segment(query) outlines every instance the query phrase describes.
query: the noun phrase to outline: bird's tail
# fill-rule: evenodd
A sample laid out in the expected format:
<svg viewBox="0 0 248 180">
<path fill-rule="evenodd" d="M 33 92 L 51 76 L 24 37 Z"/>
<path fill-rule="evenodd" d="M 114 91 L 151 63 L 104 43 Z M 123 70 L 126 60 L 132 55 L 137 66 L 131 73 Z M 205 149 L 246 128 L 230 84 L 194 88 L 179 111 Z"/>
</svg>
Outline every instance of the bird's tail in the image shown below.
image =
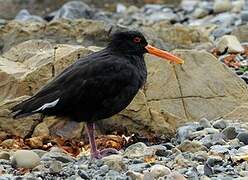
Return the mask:
<svg viewBox="0 0 248 180">
<path fill-rule="evenodd" d="M 32 98 L 28 98 L 30 99 L 25 100 L 22 102 L 14 106 L 9 110 L 11 110 L 11 114 L 14 119 L 20 118 L 32 115 L 33 114 L 34 114 L 36 113 L 31 111 L 33 110 L 30 108 L 30 104 L 32 104 Z"/>
</svg>

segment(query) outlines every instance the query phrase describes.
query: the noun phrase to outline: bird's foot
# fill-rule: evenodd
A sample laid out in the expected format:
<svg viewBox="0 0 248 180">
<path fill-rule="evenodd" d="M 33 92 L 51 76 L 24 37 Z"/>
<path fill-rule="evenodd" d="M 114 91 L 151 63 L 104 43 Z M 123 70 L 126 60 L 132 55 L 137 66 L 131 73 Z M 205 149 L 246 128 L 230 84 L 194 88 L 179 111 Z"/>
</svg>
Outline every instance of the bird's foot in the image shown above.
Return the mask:
<svg viewBox="0 0 248 180">
<path fill-rule="evenodd" d="M 94 159 L 100 159 L 107 156 L 114 154 L 119 154 L 119 153 L 116 149 L 112 148 L 108 148 L 106 149 L 100 150 L 102 151 L 96 150 L 95 152 L 91 152 L 91 158 Z"/>
</svg>

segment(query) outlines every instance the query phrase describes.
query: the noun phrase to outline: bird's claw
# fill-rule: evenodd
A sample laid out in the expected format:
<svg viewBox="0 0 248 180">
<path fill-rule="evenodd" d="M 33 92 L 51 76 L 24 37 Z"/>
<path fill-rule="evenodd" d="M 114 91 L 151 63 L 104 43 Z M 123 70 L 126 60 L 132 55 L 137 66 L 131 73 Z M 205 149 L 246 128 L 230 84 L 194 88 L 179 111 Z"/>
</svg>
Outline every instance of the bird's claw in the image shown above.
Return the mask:
<svg viewBox="0 0 248 180">
<path fill-rule="evenodd" d="M 119 154 L 119 153 L 116 149 L 112 148 L 108 148 L 106 149 L 100 150 L 102 151 L 96 150 L 95 152 L 91 152 L 91 158 L 94 159 L 100 159 L 104 157 L 108 156 L 112 154 Z"/>
</svg>

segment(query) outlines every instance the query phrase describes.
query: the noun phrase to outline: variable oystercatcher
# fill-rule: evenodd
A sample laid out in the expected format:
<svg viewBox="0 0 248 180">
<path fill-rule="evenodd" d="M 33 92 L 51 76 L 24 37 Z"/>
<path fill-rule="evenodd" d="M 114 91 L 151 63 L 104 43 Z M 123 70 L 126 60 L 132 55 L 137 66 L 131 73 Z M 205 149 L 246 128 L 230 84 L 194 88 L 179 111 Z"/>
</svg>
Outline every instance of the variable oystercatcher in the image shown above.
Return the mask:
<svg viewBox="0 0 248 180">
<path fill-rule="evenodd" d="M 27 116 L 37 113 L 49 116 L 60 116 L 69 118 L 70 120 L 80 122 L 85 121 L 88 136 L 91 147 L 91 158 L 100 158 L 110 153 L 116 153 L 117 151 L 113 149 L 105 149 L 99 152 L 96 146 L 94 132 L 94 122 L 103 119 L 110 117 L 127 107 L 142 86 L 145 82 L 147 77 L 147 71 L 144 59 L 144 54 L 149 53 L 168 60 L 177 64 L 182 64 L 183 60 L 165 51 L 156 48 L 148 44 L 144 36 L 139 31 L 122 31 L 113 34 L 107 47 L 101 51 L 93 53 L 79 60 L 67 68 L 42 88 L 35 95 L 15 106 L 11 109 L 14 114 L 13 117 L 15 118 Z"/>
</svg>

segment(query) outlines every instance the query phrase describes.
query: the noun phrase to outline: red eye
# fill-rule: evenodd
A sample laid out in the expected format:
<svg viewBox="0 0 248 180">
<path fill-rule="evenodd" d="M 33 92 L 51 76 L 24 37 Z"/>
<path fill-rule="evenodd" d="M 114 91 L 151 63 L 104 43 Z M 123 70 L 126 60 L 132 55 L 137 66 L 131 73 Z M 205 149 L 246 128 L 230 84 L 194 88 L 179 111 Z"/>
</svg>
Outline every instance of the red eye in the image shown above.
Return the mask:
<svg viewBox="0 0 248 180">
<path fill-rule="evenodd" d="M 136 43 L 140 43 L 141 42 L 141 38 L 140 37 L 136 37 L 132 40 Z"/>
</svg>

